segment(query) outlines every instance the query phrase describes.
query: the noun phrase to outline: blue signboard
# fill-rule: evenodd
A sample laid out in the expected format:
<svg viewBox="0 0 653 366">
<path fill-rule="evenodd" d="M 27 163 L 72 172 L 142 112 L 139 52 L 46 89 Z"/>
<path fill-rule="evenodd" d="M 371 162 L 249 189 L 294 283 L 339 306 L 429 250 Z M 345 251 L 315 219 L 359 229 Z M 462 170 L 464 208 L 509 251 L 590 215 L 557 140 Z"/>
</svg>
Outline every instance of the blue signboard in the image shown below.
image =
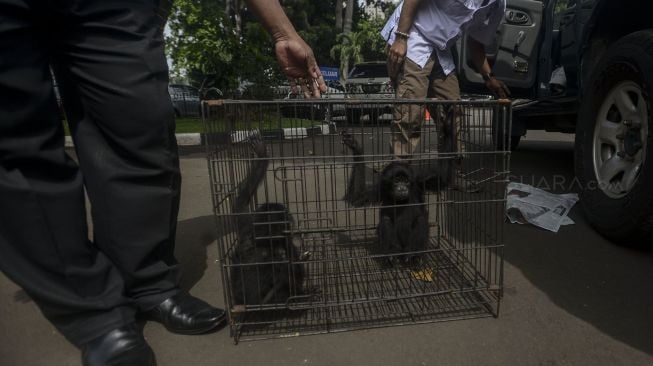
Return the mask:
<svg viewBox="0 0 653 366">
<path fill-rule="evenodd" d="M 339 80 L 339 70 L 338 68 L 328 67 L 320 67 L 320 71 L 322 72 L 323 77 L 325 81 L 335 81 Z"/>
</svg>

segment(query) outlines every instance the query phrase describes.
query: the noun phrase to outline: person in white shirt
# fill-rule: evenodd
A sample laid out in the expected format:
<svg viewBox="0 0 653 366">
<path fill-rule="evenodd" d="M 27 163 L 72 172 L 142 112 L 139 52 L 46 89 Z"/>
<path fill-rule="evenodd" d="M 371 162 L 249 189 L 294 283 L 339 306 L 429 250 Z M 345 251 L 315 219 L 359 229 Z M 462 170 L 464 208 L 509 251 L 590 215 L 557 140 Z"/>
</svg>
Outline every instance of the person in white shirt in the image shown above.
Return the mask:
<svg viewBox="0 0 653 366">
<path fill-rule="evenodd" d="M 468 35 L 467 42 L 469 51 L 477 71 L 481 73 L 489 90 L 499 98 L 509 97 L 509 91 L 504 83 L 494 78 L 483 47 L 492 43 L 506 8 L 505 0 L 403 0 L 391 16 L 381 32 L 388 45 L 388 71 L 394 85 L 397 98 L 410 99 L 434 98 L 448 100 L 460 100 L 460 90 L 451 48 L 464 33 Z M 424 120 L 420 107 L 416 105 L 397 105 L 394 112 L 392 148 L 396 158 L 409 156 L 415 152 L 419 142 L 421 125 Z M 432 117 L 437 118 L 437 111 L 432 111 Z M 456 135 L 460 126 L 455 126 Z"/>
</svg>

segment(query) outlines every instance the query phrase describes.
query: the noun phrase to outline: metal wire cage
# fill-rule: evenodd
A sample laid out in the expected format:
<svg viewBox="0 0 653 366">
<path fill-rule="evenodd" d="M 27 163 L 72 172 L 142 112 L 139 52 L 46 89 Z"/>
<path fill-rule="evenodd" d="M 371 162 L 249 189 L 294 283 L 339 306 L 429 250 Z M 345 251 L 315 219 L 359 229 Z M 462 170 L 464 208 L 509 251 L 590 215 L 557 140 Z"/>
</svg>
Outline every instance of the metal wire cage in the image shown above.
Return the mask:
<svg viewBox="0 0 653 366">
<path fill-rule="evenodd" d="M 503 222 L 510 153 L 503 148 L 510 145 L 511 103 L 488 100 L 440 101 L 434 100 L 369 100 L 364 103 L 325 99 L 313 101 L 207 101 L 202 105 L 214 212 L 221 236 L 218 240 L 220 265 L 231 334 L 235 341 L 343 331 L 348 330 L 491 316 L 498 316 L 503 284 Z M 449 181 L 423 186 L 423 203 L 428 221 L 428 241 L 412 252 L 419 260 L 399 264 L 393 261 L 398 254 L 379 251 L 379 230 L 380 210 L 389 205 L 378 202 L 357 207 L 346 199 L 355 165 L 364 166 L 366 181 L 379 176 L 397 157 L 391 148 L 393 137 L 393 113 L 419 113 L 419 143 L 410 155 L 402 157 L 406 164 L 436 169 L 448 162 L 454 167 Z M 256 166 L 266 169 L 245 208 L 237 211 L 234 206 Z M 447 151 L 442 148 L 443 126 L 454 120 L 458 127 L 452 135 L 456 147 Z M 263 248 L 274 239 L 283 249 L 267 248 L 256 255 L 243 250 L 244 240 Z M 351 150 L 343 142 L 343 133 L 358 142 L 362 152 L 355 161 Z M 265 155 L 256 155 L 251 140 L 262 140 Z M 285 289 L 267 297 L 262 294 L 280 282 Z M 462 187 L 452 181 L 466 182 Z M 285 252 L 275 257 L 275 250 Z"/>
</svg>

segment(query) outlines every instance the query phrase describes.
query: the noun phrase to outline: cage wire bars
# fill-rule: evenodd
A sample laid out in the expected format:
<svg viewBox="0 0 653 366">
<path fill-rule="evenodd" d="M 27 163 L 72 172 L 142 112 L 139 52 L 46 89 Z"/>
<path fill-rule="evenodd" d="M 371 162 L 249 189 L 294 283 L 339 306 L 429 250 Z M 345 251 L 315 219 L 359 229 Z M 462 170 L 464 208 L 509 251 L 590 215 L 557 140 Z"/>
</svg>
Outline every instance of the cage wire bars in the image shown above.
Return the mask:
<svg viewBox="0 0 653 366">
<path fill-rule="evenodd" d="M 511 106 L 509 102 L 485 100 L 442 101 L 432 100 L 368 100 L 363 103 L 341 100 L 204 101 L 203 116 L 214 213 L 218 230 L 219 261 L 231 335 L 235 341 L 260 339 L 491 316 L 498 316 L 503 285 L 503 219 L 511 153 L 500 140 L 511 134 Z M 456 178 L 474 184 L 474 192 L 442 185 L 426 191 L 424 202 L 428 215 L 428 244 L 419 252 L 420 262 L 408 265 L 388 265 L 388 254 L 379 253 L 377 229 L 380 203 L 356 208 L 344 200 L 354 164 L 352 153 L 342 142 L 342 132 L 346 131 L 361 144 L 366 177 L 379 173 L 395 159 L 391 149 L 393 108 L 408 108 L 422 120 L 419 146 L 406 160 L 415 165 L 449 160 L 457 166 Z M 290 214 L 284 226 L 285 246 L 296 246 L 299 256 L 248 263 L 233 260 L 239 241 L 237 215 L 252 215 L 259 204 L 277 202 L 286 206 Z M 302 284 L 290 287 L 284 299 L 276 297 L 266 302 L 238 298 L 233 275 L 252 276 L 251 283 L 270 280 L 268 270 L 273 266 L 292 281 L 299 277 Z M 232 202 L 251 167 L 263 158 L 270 161 L 245 213 L 232 213 Z M 441 111 L 455 107 L 459 129 L 455 151 L 438 151 Z M 267 150 L 267 157 L 256 157 L 248 142 L 252 136 L 259 136 Z"/>
</svg>

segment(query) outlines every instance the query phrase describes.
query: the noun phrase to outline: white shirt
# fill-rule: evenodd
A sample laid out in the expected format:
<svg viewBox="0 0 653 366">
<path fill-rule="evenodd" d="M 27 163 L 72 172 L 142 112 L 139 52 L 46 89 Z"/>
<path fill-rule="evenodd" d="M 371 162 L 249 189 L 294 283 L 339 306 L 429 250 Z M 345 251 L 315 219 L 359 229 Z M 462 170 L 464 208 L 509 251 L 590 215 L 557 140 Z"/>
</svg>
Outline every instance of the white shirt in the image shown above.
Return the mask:
<svg viewBox="0 0 653 366">
<path fill-rule="evenodd" d="M 455 64 L 451 49 L 463 32 L 484 45 L 490 45 L 493 41 L 506 9 L 506 0 L 488 0 L 486 5 L 482 6 L 484 0 L 423 0 L 416 12 L 413 24 L 410 30 L 407 45 L 407 57 L 421 67 L 424 67 L 432 53 L 436 52 L 443 71 L 447 75 L 455 70 Z M 391 16 L 380 33 L 391 46 L 396 38 L 394 32 L 398 25 L 403 4 L 403 0 Z"/>
</svg>

